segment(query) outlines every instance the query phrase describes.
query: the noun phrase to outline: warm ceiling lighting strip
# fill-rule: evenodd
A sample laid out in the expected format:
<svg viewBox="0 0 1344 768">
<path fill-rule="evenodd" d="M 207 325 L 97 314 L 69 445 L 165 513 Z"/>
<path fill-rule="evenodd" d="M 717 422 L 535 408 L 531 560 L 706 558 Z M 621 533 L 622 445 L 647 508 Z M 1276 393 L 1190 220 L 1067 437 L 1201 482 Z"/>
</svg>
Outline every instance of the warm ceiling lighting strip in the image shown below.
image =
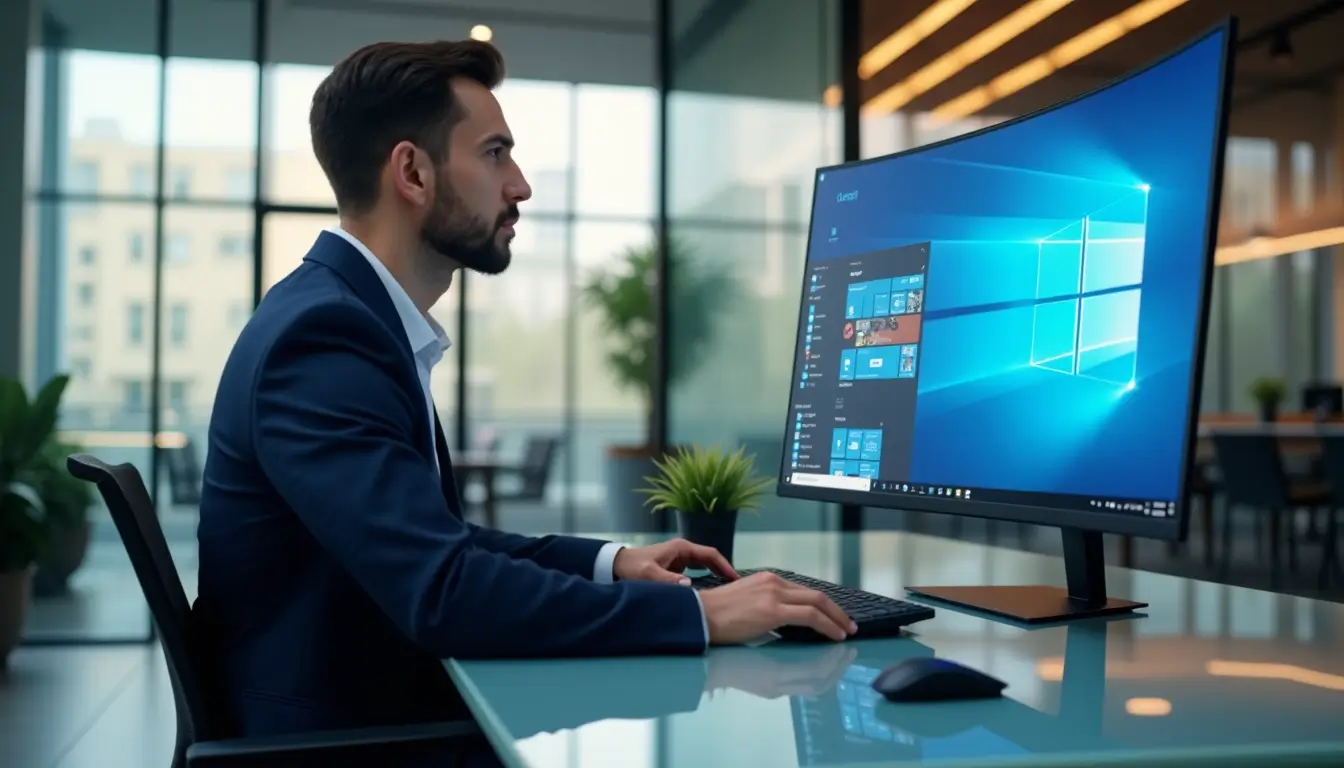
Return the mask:
<svg viewBox="0 0 1344 768">
<path fill-rule="evenodd" d="M 1038 56 L 978 87 L 935 108 L 931 114 L 936 123 L 944 123 L 968 116 L 1047 77 L 1056 71 L 1096 51 L 1144 25 L 1185 4 L 1189 0 L 1144 0 L 1105 20 Z"/>
<path fill-rule="evenodd" d="M 1072 2 L 1074 0 L 1031 0 L 1029 2 L 915 72 L 908 77 L 883 91 L 865 103 L 863 109 L 866 114 L 886 114 L 900 109 L 921 95 L 949 79 Z"/>
<path fill-rule="evenodd" d="M 1279 237 L 1255 237 L 1239 245 L 1219 247 L 1216 251 L 1215 264 L 1224 265 L 1275 257 L 1297 252 L 1344 244 L 1344 225 Z"/>
<path fill-rule="evenodd" d="M 971 6 L 977 0 L 938 0 L 914 18 L 873 47 L 861 57 L 858 68 L 860 77 L 866 80 L 882 70 Z"/>
</svg>

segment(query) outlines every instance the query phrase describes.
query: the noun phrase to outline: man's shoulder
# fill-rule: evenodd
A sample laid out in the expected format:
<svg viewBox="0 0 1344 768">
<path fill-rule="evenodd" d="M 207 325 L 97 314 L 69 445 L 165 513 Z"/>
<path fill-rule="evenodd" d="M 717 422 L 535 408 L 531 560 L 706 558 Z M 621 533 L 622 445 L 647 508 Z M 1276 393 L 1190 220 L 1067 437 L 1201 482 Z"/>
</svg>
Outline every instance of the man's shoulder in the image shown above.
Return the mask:
<svg viewBox="0 0 1344 768">
<path fill-rule="evenodd" d="M 239 339 L 241 344 L 247 336 L 249 342 L 264 349 L 282 338 L 334 332 L 359 333 L 372 330 L 375 324 L 370 322 L 374 317 L 373 311 L 342 283 L 322 267 L 305 264 L 269 290 Z"/>
</svg>

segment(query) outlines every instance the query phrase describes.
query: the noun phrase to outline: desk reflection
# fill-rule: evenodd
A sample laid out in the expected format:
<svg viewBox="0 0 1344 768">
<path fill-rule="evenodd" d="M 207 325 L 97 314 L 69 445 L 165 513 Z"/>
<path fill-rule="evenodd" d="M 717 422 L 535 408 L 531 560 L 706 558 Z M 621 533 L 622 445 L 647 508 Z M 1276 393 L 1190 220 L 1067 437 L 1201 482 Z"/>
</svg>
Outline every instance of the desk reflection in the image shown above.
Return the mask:
<svg viewBox="0 0 1344 768">
<path fill-rule="evenodd" d="M 901 638 L 812 645 L 774 643 L 753 648 L 715 648 L 703 658 L 651 658 L 449 663 L 456 679 L 469 681 L 518 765 L 540 768 L 597 764 L 670 768 L 718 766 L 830 766 L 910 763 L 955 766 L 1001 762 L 1058 765 L 1242 765 L 1237 761 L 1298 758 L 1296 764 L 1344 764 L 1344 659 L 1338 652 L 1344 606 L 1115 568 L 1108 575 L 1119 590 L 1151 603 L 1146 615 L 1028 629 L 945 608 Z M 861 546 L 845 537 L 790 537 L 786 534 L 743 536 L 740 560 L 743 568 L 780 561 L 783 552 L 800 571 L 899 597 L 904 585 L 939 577 L 950 583 L 1048 583 L 1061 576 L 1058 559 L 902 534 L 864 534 Z M 880 670 L 908 658 L 933 654 L 989 673 L 1009 683 L 1001 699 L 911 704 L 888 703 L 869 686 Z M 800 562 L 806 546 L 812 548 L 811 562 Z"/>
</svg>

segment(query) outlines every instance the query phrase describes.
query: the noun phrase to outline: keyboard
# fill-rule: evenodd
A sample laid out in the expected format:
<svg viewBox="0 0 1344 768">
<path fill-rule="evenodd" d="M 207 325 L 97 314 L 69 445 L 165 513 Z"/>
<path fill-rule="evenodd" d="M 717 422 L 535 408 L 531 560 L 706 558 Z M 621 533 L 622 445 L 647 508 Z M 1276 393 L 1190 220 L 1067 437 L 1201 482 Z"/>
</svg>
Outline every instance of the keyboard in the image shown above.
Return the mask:
<svg viewBox="0 0 1344 768">
<path fill-rule="evenodd" d="M 772 572 L 786 580 L 824 593 L 853 619 L 859 627 L 856 637 L 898 637 L 902 627 L 932 618 L 935 614 L 934 609 L 922 604 L 895 599 L 813 578 L 778 568 L 756 569 L 739 569 L 738 573 L 744 577 L 763 571 Z M 785 626 L 775 630 L 781 639 L 796 642 L 833 642 L 827 637 L 809 627 L 799 626 Z M 698 589 L 710 589 L 732 582 L 713 573 L 692 579 L 692 587 Z"/>
</svg>

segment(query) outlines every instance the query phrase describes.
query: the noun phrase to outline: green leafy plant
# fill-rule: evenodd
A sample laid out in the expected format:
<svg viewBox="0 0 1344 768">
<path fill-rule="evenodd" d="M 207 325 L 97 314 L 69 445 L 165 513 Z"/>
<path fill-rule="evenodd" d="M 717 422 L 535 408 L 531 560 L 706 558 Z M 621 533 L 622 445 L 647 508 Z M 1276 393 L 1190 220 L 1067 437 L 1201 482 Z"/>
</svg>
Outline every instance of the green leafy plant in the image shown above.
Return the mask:
<svg viewBox="0 0 1344 768">
<path fill-rule="evenodd" d="M 652 411 L 655 353 L 655 303 L 657 286 L 656 263 L 658 249 L 656 243 L 627 248 L 612 267 L 591 273 L 581 292 L 584 303 L 600 314 L 602 328 L 607 337 L 606 362 L 619 387 L 638 393 L 644 403 L 648 422 L 652 424 Z M 712 337 L 719 312 L 732 301 L 736 286 L 729 272 L 694 263 L 690 249 L 679 239 L 670 239 L 668 254 L 668 266 L 671 314 L 674 318 L 668 330 L 672 347 L 672 364 L 665 374 L 670 385 L 690 374 L 703 358 L 698 351 Z"/>
<path fill-rule="evenodd" d="M 761 496 L 766 492 L 771 479 L 754 476 L 754 458 L 746 454 L 744 447 L 727 454 L 719 447 L 709 448 L 697 447 L 679 448 L 671 455 L 654 461 L 660 474 L 644 478 L 651 486 L 639 490 L 649 498 L 646 504 L 652 507 L 652 511 L 671 510 L 701 514 L 713 514 L 755 509 Z"/>
<path fill-rule="evenodd" d="M 54 527 L 74 527 L 88 520 L 88 513 L 94 503 L 94 486 L 71 475 L 66 467 L 66 458 L 83 451 L 81 446 L 62 442 L 52 439 L 47 442 L 34 459 L 30 477 L 33 485 L 43 503 L 47 521 Z"/>
<path fill-rule="evenodd" d="M 49 539 L 49 525 L 46 507 L 41 491 L 40 457 L 47 451 L 55 431 L 60 402 L 69 379 L 63 374 L 48 381 L 30 401 L 21 381 L 0 377 L 0 574 L 27 568 L 42 555 Z"/>
<path fill-rule="evenodd" d="M 1282 379 L 1270 377 L 1261 377 L 1253 381 L 1249 391 L 1254 400 L 1262 406 L 1275 406 L 1282 402 L 1286 394 L 1286 384 Z"/>
</svg>

